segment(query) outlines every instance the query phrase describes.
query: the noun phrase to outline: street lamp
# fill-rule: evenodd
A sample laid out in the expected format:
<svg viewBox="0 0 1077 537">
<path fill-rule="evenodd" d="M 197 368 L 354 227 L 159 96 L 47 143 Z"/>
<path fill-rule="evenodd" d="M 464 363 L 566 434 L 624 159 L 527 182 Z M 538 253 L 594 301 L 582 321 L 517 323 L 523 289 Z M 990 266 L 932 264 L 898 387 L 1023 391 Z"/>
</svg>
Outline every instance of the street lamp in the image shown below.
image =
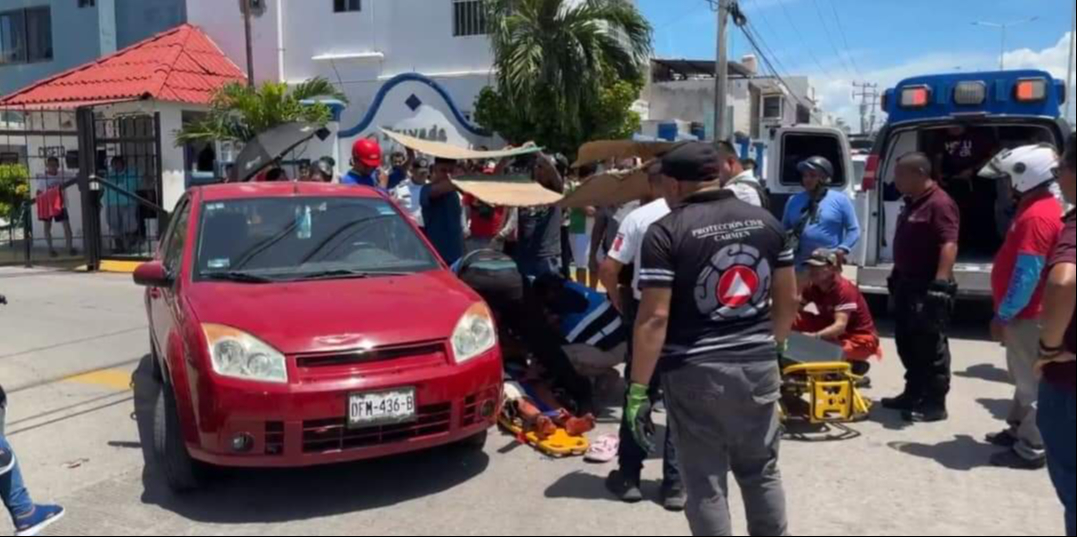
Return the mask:
<svg viewBox="0 0 1077 537">
<path fill-rule="evenodd" d="M 997 23 L 982 21 L 973 22 L 972 25 L 977 26 L 997 29 L 1001 30 L 1000 70 L 1005 70 L 1005 61 L 1006 45 L 1008 30 L 1013 27 L 1034 22 L 1040 19 L 1039 15 L 1028 19 L 1021 20 L 1008 23 Z"/>
</svg>

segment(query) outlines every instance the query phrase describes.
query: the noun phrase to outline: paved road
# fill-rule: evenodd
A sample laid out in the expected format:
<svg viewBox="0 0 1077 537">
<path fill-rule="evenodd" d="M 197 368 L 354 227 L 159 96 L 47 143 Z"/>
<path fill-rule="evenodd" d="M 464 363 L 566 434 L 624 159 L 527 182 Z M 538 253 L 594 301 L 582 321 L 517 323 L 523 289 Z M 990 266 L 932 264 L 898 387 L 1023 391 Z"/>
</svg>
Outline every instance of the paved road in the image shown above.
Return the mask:
<svg viewBox="0 0 1077 537">
<path fill-rule="evenodd" d="M 602 483 L 610 468 L 544 458 L 501 435 L 494 436 L 485 454 L 466 456 L 446 450 L 381 461 L 300 471 L 226 472 L 210 491 L 177 499 L 166 492 L 155 470 L 145 470 L 142 431 L 153 424 L 135 421 L 136 409 L 151 405 L 157 389 L 140 373 L 147 349 L 146 322 L 141 311 L 140 294 L 127 277 L 0 269 L 0 291 L 11 298 L 11 306 L 0 310 L 0 379 L 10 392 L 9 435 L 18 452 L 34 496 L 63 502 L 70 510 L 69 518 L 52 533 L 61 535 L 686 535 L 687 526 L 682 516 L 667 514 L 653 502 L 631 507 L 608 500 Z M 981 340 L 980 330 L 966 330 L 972 338 L 955 341 L 955 390 L 950 423 L 910 428 L 885 411 L 878 411 L 872 421 L 853 427 L 861 436 L 844 442 L 784 443 L 782 468 L 786 478 L 793 532 L 805 535 L 1050 535 L 1062 533 L 1062 514 L 1045 472 L 1023 473 L 990 468 L 986 462 L 994 450 L 982 442 L 983 435 L 1001 427 L 1010 395 L 1001 348 Z M 891 339 L 886 341 L 888 359 L 875 371 L 873 397 L 888 395 L 900 388 L 901 371 Z M 646 471 L 647 493 L 657 496 L 660 465 L 652 463 Z M 615 429 L 611 413 L 602 425 L 603 433 Z M 734 513 L 742 512 L 739 497 L 733 496 Z"/>
</svg>

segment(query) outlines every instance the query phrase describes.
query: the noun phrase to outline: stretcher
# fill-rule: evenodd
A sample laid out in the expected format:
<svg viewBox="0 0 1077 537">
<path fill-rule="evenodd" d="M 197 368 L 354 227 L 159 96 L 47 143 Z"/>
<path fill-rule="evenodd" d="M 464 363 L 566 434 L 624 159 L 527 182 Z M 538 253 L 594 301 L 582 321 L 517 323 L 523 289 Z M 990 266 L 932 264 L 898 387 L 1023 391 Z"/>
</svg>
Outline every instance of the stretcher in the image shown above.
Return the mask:
<svg viewBox="0 0 1077 537">
<path fill-rule="evenodd" d="M 529 446 L 543 454 L 555 458 L 579 457 L 585 455 L 590 448 L 590 443 L 584 432 L 594 429 L 594 420 L 590 416 L 582 419 L 572 417 L 562 410 L 556 410 L 543 403 L 540 398 L 533 395 L 532 387 L 510 381 L 505 385 L 505 403 L 498 418 L 498 424 L 506 432 L 516 437 L 518 442 Z"/>
<path fill-rule="evenodd" d="M 842 349 L 834 344 L 795 334 L 790 337 L 788 349 L 782 358 L 782 376 L 783 380 L 781 405 L 782 417 L 786 423 L 799 421 L 812 425 L 838 425 L 863 421 L 868 417 L 873 405 L 871 400 L 863 396 L 859 388 L 864 379 L 852 373 L 852 365 L 844 361 Z"/>
</svg>

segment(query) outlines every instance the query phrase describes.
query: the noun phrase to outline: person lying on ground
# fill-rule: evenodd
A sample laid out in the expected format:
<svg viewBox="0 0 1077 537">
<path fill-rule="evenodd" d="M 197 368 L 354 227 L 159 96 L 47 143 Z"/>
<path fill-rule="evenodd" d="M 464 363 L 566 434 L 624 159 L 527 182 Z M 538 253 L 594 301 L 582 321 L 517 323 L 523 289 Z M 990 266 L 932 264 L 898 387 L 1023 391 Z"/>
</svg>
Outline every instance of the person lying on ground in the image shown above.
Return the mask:
<svg viewBox="0 0 1077 537">
<path fill-rule="evenodd" d="M 870 369 L 869 359 L 882 357 L 880 342 L 874 321 L 865 299 L 857 286 L 843 277 L 839 253 L 831 250 L 816 250 L 806 262 L 810 283 L 802 298 L 802 310 L 793 329 L 797 332 L 839 345 L 843 348 L 845 359 L 853 365 L 854 374 L 862 376 L 867 374 Z"/>
</svg>

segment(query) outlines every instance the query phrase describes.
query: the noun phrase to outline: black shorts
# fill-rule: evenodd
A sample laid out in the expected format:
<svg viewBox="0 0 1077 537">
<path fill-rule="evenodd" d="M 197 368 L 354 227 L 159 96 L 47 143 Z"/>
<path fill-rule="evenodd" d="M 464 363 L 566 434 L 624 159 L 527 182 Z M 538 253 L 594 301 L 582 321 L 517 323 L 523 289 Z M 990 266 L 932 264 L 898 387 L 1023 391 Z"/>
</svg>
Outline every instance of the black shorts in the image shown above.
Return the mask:
<svg viewBox="0 0 1077 537">
<path fill-rule="evenodd" d="M 63 209 L 60 213 L 55 216 L 51 218 L 39 219 L 40 221 L 45 222 L 50 222 L 61 223 L 65 222 L 69 220 L 69 215 L 67 209 Z"/>
</svg>

